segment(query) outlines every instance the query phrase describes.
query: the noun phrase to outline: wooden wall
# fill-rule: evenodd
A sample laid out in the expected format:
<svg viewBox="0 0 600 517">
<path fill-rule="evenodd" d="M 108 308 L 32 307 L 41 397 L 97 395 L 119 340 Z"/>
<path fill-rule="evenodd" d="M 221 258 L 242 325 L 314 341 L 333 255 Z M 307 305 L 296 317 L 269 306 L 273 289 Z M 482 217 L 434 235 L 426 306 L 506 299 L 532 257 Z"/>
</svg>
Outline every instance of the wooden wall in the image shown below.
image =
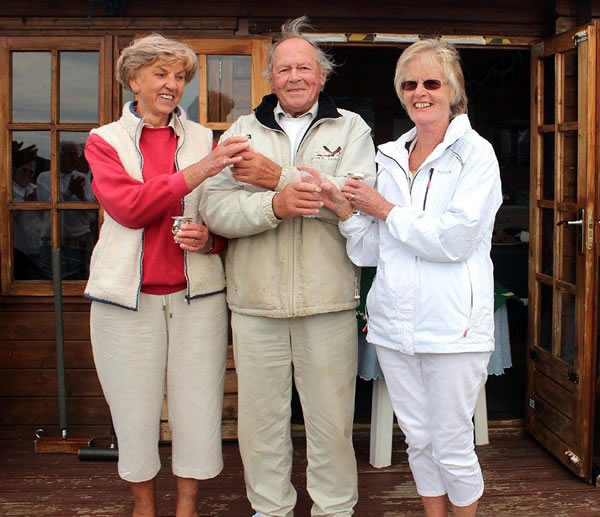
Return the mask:
<svg viewBox="0 0 600 517">
<path fill-rule="evenodd" d="M 34 438 L 37 429 L 44 429 L 48 436 L 59 437 L 54 303 L 52 298 L 15 298 L 1 297 L 0 302 L 0 420 L 0 438 Z M 110 414 L 94 366 L 89 333 L 89 301 L 82 298 L 69 297 L 63 301 L 63 318 L 67 420 L 69 437 L 89 437 L 108 434 L 110 423 Z M 234 438 L 236 434 L 237 400 L 237 382 L 233 360 L 232 347 L 228 346 L 228 351 L 223 418 L 223 434 L 225 438 Z M 170 440 L 170 430 L 168 426 L 165 406 L 162 417 L 161 439 Z"/>
<path fill-rule="evenodd" d="M 177 20 L 177 30 L 183 33 L 189 29 L 197 31 L 200 24 L 204 29 L 231 31 L 232 25 L 238 32 L 262 33 L 276 31 L 286 18 L 308 14 L 320 32 L 383 32 L 433 34 L 447 33 L 542 37 L 553 33 L 556 14 L 553 0 L 496 0 L 492 2 L 485 0 L 417 0 L 362 2 L 306 0 L 302 2 L 287 0 L 276 2 L 265 0 L 217 2 L 190 0 L 178 0 L 175 10 L 169 2 L 148 2 L 144 0 L 129 0 L 126 7 L 113 18 L 109 8 L 91 8 L 89 2 L 82 0 L 30 0 L 26 3 L 19 0 L 4 0 L 0 6 L 0 28 L 9 29 L 24 24 L 23 29 L 32 22 L 45 18 L 49 28 L 56 28 L 73 23 L 89 27 L 97 22 L 113 26 L 144 23 L 148 30 L 161 30 L 166 19 Z"/>
<path fill-rule="evenodd" d="M 173 17 L 173 4 L 130 0 L 127 9 L 114 18 L 100 7 L 92 12 L 89 2 L 81 0 L 3 0 L 0 4 L 0 32 L 5 35 L 20 35 L 105 34 L 130 34 L 154 30 L 183 35 L 218 35 L 225 36 L 275 32 L 285 18 L 308 13 L 319 32 L 373 32 L 499 35 L 538 39 L 555 32 L 558 20 L 564 25 L 577 22 L 577 3 L 570 0 L 545 1 L 499 0 L 457 0 L 453 2 L 438 0 L 385 0 L 371 4 L 364 2 L 325 2 L 310 0 L 301 3 L 290 0 L 266 1 L 199 2 L 195 0 L 179 0 L 176 5 L 177 17 Z M 0 297 L 0 438 L 33 438 L 36 429 L 44 428 L 49 435 L 58 435 L 58 406 L 56 394 L 56 369 L 54 307 L 52 297 Z M 93 365 L 88 326 L 89 302 L 80 297 L 66 297 L 64 303 L 64 324 L 68 422 L 71 436 L 107 435 L 110 418 Z M 224 413 L 224 436 L 235 436 L 236 398 L 237 386 L 230 353 L 228 364 Z M 595 16 L 600 16 L 600 0 L 585 2 Z M 169 438 L 168 426 L 163 423 L 163 437 Z"/>
</svg>

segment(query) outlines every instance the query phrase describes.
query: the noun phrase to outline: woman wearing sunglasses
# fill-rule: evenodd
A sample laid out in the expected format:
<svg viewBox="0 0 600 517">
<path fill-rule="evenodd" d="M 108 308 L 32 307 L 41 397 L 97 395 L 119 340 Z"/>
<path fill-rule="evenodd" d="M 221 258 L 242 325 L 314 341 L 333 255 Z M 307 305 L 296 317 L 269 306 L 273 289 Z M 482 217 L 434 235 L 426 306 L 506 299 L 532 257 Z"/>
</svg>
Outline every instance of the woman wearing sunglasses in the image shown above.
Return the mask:
<svg viewBox="0 0 600 517">
<path fill-rule="evenodd" d="M 397 419 L 407 439 L 409 463 L 427 516 L 447 516 L 448 498 L 454 516 L 475 516 L 478 500 L 484 491 L 483 478 L 474 448 L 472 419 L 478 393 L 486 381 L 488 360 L 494 347 L 493 299 L 493 272 L 490 258 L 491 238 L 495 215 L 502 201 L 498 163 L 491 145 L 471 128 L 467 114 L 467 101 L 458 53 L 451 45 L 435 40 L 422 40 L 405 49 L 398 62 L 395 75 L 396 91 L 415 127 L 397 140 L 379 146 L 377 183 L 375 189 L 355 179 L 349 180 L 339 193 L 331 184 L 322 184 L 324 203 L 341 217 L 340 229 L 347 238 L 347 252 L 354 263 L 360 266 L 377 266 L 377 274 L 367 298 L 368 324 L 367 340 L 375 345 Z"/>
</svg>

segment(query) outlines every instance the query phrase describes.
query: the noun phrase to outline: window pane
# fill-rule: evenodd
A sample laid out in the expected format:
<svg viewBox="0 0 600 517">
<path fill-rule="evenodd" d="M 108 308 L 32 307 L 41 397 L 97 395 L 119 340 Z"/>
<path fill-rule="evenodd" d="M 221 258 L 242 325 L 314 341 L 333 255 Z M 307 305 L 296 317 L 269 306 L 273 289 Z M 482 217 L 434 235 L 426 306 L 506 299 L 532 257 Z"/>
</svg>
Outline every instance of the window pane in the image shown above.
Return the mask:
<svg viewBox="0 0 600 517">
<path fill-rule="evenodd" d="M 40 200 L 37 185 L 39 174 L 50 169 L 50 133 L 46 131 L 13 131 L 12 136 L 12 198 L 13 202 L 33 201 Z"/>
<path fill-rule="evenodd" d="M 577 121 L 578 117 L 578 60 L 577 49 L 575 49 L 564 53 L 564 89 L 564 114 L 563 121 L 566 122 Z"/>
<path fill-rule="evenodd" d="M 50 122 L 50 115 L 51 71 L 51 52 L 12 52 L 12 122 Z"/>
<path fill-rule="evenodd" d="M 542 208 L 541 216 L 542 218 L 542 247 L 541 251 L 542 267 L 541 272 L 545 275 L 551 276 L 554 271 L 554 211 L 550 208 Z"/>
<path fill-rule="evenodd" d="M 182 99 L 181 98 L 180 104 L 186 112 L 188 119 L 199 123 L 199 79 L 197 73 L 189 84 L 186 85 Z"/>
<path fill-rule="evenodd" d="M 543 91 L 543 124 L 551 124 L 555 122 L 555 61 L 554 56 L 543 59 L 543 72 L 544 76 Z"/>
<path fill-rule="evenodd" d="M 60 122 L 86 122 L 93 123 L 98 121 L 98 94 L 99 72 L 99 52 L 60 52 Z"/>
<path fill-rule="evenodd" d="M 60 194 L 59 200 L 63 202 L 96 202 L 95 198 L 91 189 L 91 171 L 83 153 L 83 148 L 88 135 L 88 132 L 61 132 L 60 136 L 58 170 L 59 168 Z M 38 199 L 46 201 L 51 200 L 50 191 L 51 193 L 50 171 L 48 170 L 38 176 Z"/>
<path fill-rule="evenodd" d="M 60 210 L 61 230 L 61 274 L 63 279 L 68 280 L 84 280 L 88 278 L 89 270 L 89 263 L 92 250 L 97 240 L 98 232 L 98 210 Z"/>
<path fill-rule="evenodd" d="M 578 237 L 581 231 L 579 226 L 564 224 L 560 226 L 561 238 L 560 242 L 561 266 L 561 270 L 560 279 L 570 283 L 575 284 L 576 278 L 576 262 L 579 244 Z M 578 219 L 577 213 L 573 212 L 560 212 L 560 219 L 565 220 L 574 221 Z"/>
<path fill-rule="evenodd" d="M 13 246 L 14 280 L 47 280 L 51 279 L 52 272 L 50 260 L 50 246 L 49 242 L 50 230 L 50 215 L 48 211 L 28 211 L 21 210 L 12 212 Z"/>
<path fill-rule="evenodd" d="M 576 131 L 563 132 L 563 160 L 562 183 L 562 202 L 577 202 L 577 165 L 578 140 Z"/>
<path fill-rule="evenodd" d="M 562 359 L 571 364 L 574 364 L 576 353 L 576 297 L 566 292 L 560 292 L 560 299 L 561 324 L 560 341 L 560 355 Z"/>
<path fill-rule="evenodd" d="M 554 328 L 552 323 L 553 307 L 553 289 L 550 285 L 539 283 L 540 293 L 540 326 L 539 330 L 540 334 L 540 341 L 539 346 L 544 349 L 551 352 L 552 350 L 552 329 Z"/>
<path fill-rule="evenodd" d="M 549 200 L 554 200 L 555 184 L 555 134 L 551 132 L 549 133 L 544 133 L 542 138 L 543 152 L 543 198 Z"/>
<path fill-rule="evenodd" d="M 250 87 L 251 60 L 250 56 L 220 56 L 215 55 L 207 57 L 208 92 L 208 122 L 233 122 L 240 116 L 250 113 L 251 85 Z"/>
<path fill-rule="evenodd" d="M 132 92 L 125 88 L 121 87 L 121 92 L 122 104 L 121 108 L 126 103 L 134 100 L 134 96 Z"/>
<path fill-rule="evenodd" d="M 554 211 L 551 209 L 545 208 L 541 209 L 542 227 L 542 233 L 541 237 L 542 241 L 541 252 L 541 273 L 549 276 L 553 276 L 553 251 L 555 234 L 554 229 Z"/>
</svg>

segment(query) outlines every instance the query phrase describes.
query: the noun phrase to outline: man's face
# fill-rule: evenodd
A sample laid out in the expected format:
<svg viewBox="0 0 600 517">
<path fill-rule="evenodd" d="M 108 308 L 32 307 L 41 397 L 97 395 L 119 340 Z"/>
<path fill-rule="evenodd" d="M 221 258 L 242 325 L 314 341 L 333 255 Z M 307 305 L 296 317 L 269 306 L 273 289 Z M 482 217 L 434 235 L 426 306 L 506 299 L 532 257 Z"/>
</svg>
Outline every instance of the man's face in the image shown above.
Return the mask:
<svg viewBox="0 0 600 517">
<path fill-rule="evenodd" d="M 273 56 L 273 63 L 271 83 L 272 89 L 279 101 L 283 110 L 290 115 L 294 117 L 301 115 L 309 111 L 315 103 L 325 82 L 325 72 L 321 70 L 316 58 L 314 47 L 308 42 L 299 38 L 292 38 L 281 43 L 276 49 Z"/>
</svg>

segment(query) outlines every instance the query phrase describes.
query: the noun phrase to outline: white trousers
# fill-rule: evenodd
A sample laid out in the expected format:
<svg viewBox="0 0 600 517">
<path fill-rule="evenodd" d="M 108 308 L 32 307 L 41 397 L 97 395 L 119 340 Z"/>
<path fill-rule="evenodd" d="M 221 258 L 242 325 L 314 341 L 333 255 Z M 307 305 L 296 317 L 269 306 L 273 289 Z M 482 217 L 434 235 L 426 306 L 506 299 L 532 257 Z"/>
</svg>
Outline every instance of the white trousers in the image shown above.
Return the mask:
<svg viewBox="0 0 600 517">
<path fill-rule="evenodd" d="M 184 297 L 185 291 L 162 296 L 141 293 L 138 312 L 98 302 L 92 302 L 90 329 L 96 369 L 110 410 L 118 440 L 119 454 L 118 470 L 121 477 L 129 482 L 141 482 L 154 478 L 160 469 L 158 446 L 160 421 L 166 378 L 169 422 L 172 432 L 172 469 L 174 474 L 181 477 L 200 479 L 212 478 L 222 471 L 221 426 L 228 327 L 228 319 L 224 293 L 195 299 L 189 305 Z"/>
<path fill-rule="evenodd" d="M 357 484 L 357 469 L 352 440 L 352 433 L 357 362 L 357 333 L 355 310 L 288 319 L 281 319 L 232 314 L 233 339 L 239 391 L 238 434 L 240 450 L 244 466 L 247 494 L 253 508 L 263 517 L 291 517 L 296 501 L 296 492 L 291 483 L 292 459 L 293 452 L 290 432 L 291 414 L 292 374 L 295 380 L 303 411 L 307 444 L 307 489 L 313 501 L 311 516 L 351 516 L 358 497 Z"/>
<path fill-rule="evenodd" d="M 421 496 L 432 497 L 447 494 L 452 504 L 459 506 L 467 506 L 479 499 L 483 493 L 484 485 L 481 470 L 474 448 L 473 426 L 472 419 L 478 394 L 487 379 L 487 366 L 491 352 L 477 352 L 442 354 L 418 354 L 410 355 L 381 346 L 376 346 L 377 356 L 383 372 L 390 397 L 399 425 L 406 437 L 409 464 L 415 480 L 418 492 Z"/>
</svg>

